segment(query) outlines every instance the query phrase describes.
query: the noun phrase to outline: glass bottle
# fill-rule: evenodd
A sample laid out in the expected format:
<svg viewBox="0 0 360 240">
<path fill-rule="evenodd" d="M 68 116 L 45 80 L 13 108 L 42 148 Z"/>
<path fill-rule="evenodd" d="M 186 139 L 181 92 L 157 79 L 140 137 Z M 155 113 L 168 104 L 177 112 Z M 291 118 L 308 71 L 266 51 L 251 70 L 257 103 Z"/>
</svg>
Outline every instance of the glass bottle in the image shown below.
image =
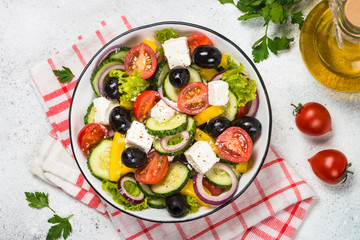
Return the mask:
<svg viewBox="0 0 360 240">
<path fill-rule="evenodd" d="M 308 15 L 302 27 L 300 38 L 300 49 L 305 64 L 309 71 L 319 82 L 328 87 L 335 90 L 345 92 L 360 92 L 360 0 L 333 0 L 333 13 L 330 11 L 329 2 L 324 0 L 317 5 Z"/>
</svg>

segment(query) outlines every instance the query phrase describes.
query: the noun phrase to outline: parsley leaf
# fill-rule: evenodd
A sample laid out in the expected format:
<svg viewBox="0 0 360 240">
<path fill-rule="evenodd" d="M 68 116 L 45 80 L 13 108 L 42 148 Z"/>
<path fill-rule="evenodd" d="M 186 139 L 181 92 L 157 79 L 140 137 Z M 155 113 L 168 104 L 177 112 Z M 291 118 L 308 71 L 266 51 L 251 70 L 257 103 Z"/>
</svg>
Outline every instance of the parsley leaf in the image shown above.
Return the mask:
<svg viewBox="0 0 360 240">
<path fill-rule="evenodd" d="M 222 4 L 228 4 L 226 3 L 234 4 L 234 1 L 232 0 L 220 0 L 218 1 Z"/>
<path fill-rule="evenodd" d="M 254 61 L 255 62 L 257 63 L 265 59 L 267 59 L 268 55 L 269 55 L 267 41 L 267 37 L 265 36 L 261 38 L 253 45 L 252 49 L 253 47 L 252 53 Z"/>
<path fill-rule="evenodd" d="M 301 28 L 304 22 L 304 17 L 302 13 L 303 12 L 297 12 L 295 13 L 291 13 L 291 23 L 294 24 L 298 24 L 299 26 L 299 30 L 301 30 Z"/>
<path fill-rule="evenodd" d="M 36 193 L 25 192 L 26 199 L 29 203 L 28 205 L 33 208 L 41 209 L 42 208 L 47 207 L 53 211 L 54 212 L 55 212 L 54 210 L 50 208 L 48 201 L 48 194 L 46 194 L 42 192 L 34 192 Z"/>
<path fill-rule="evenodd" d="M 53 72 L 60 82 L 64 83 L 69 81 L 75 77 L 75 76 L 70 69 L 64 66 L 62 66 L 63 68 L 63 70 L 53 70 Z"/>
<path fill-rule="evenodd" d="M 53 225 L 49 230 L 47 235 L 46 240 L 53 240 L 61 238 L 61 236 L 62 234 L 64 239 L 65 239 L 69 236 L 72 231 L 72 227 L 69 221 L 69 217 L 70 218 L 74 215 L 70 215 L 70 216 L 66 218 L 62 218 L 59 216 L 55 214 L 55 215 L 47 221 L 50 223 L 55 224 L 57 225 Z"/>
</svg>

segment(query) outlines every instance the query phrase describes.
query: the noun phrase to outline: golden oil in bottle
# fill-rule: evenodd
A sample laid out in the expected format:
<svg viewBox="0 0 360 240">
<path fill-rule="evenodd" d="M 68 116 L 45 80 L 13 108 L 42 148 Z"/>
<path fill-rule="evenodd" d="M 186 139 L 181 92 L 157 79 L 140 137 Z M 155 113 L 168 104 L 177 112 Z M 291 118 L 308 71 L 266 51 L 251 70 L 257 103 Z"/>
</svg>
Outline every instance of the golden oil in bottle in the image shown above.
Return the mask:
<svg viewBox="0 0 360 240">
<path fill-rule="evenodd" d="M 336 31 L 333 21 L 333 15 L 329 8 L 329 1 L 322 1 L 309 13 L 302 27 L 300 38 L 300 48 L 305 65 L 313 76 L 322 84 L 334 90 L 346 92 L 360 92 L 360 0 L 349 0 L 345 1 L 337 0 L 339 30 L 342 42 L 342 48 L 339 47 L 336 37 Z"/>
</svg>

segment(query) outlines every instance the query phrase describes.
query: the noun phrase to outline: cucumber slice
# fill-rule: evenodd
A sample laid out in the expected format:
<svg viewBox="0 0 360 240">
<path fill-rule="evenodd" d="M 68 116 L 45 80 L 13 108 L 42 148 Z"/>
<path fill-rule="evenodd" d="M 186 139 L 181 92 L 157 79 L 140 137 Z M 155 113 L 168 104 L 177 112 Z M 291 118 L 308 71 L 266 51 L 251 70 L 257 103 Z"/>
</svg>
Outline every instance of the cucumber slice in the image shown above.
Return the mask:
<svg viewBox="0 0 360 240">
<path fill-rule="evenodd" d="M 152 192 L 150 188 L 147 184 L 142 184 L 144 183 L 137 182 L 137 185 L 144 194 L 145 196 L 153 198 L 157 198 L 157 195 Z"/>
<path fill-rule="evenodd" d="M 148 203 L 149 207 L 160 209 L 164 208 L 166 207 L 165 198 L 158 198 L 156 199 L 149 199 L 147 203 Z"/>
<path fill-rule="evenodd" d="M 166 122 L 161 123 L 151 117 L 146 121 L 145 126 L 149 134 L 152 135 L 160 137 L 174 135 L 186 129 L 186 128 L 188 124 L 188 119 L 186 114 L 176 114 L 176 115 Z"/>
<path fill-rule="evenodd" d="M 108 69 L 113 66 L 121 64 L 122 66 L 123 62 L 121 60 L 117 59 L 109 59 L 101 62 L 101 63 L 97 68 L 91 77 L 91 81 L 92 87 L 96 95 L 100 97 L 101 95 L 99 91 L 98 84 L 100 78 L 103 73 Z"/>
<path fill-rule="evenodd" d="M 188 180 L 189 176 L 189 171 L 188 169 L 183 163 L 179 162 L 171 162 L 169 165 L 167 172 L 164 178 L 159 182 L 155 184 L 150 185 L 150 189 L 156 194 L 159 196 L 164 197 L 172 195 L 180 191 L 186 184 Z"/>
<path fill-rule="evenodd" d="M 117 49 L 113 52 L 109 54 L 108 58 L 111 59 L 117 59 L 122 61 L 123 62 L 124 62 L 126 55 L 130 49 L 129 47 L 121 47 Z"/>
<path fill-rule="evenodd" d="M 204 176 L 208 182 L 217 187 L 225 188 L 233 186 L 232 185 L 232 181 L 230 175 L 225 171 L 221 169 L 217 168 L 211 168 L 211 169 L 207 171 L 204 175 Z"/>
<path fill-rule="evenodd" d="M 109 168 L 110 152 L 112 144 L 112 140 L 110 139 L 103 139 L 97 146 L 92 149 L 88 157 L 88 167 L 90 171 L 93 175 L 101 180 L 108 180 L 110 179 L 109 174 Z"/>
<path fill-rule="evenodd" d="M 167 74 L 164 80 L 163 86 L 163 90 L 166 97 L 175 102 L 179 101 L 178 100 L 179 95 L 182 88 L 176 88 L 170 83 L 169 74 Z M 189 83 L 198 82 L 203 82 L 199 72 L 193 68 L 191 67 L 187 67 L 187 70 L 188 68 L 190 74 L 190 78 Z"/>
<path fill-rule="evenodd" d="M 163 149 L 160 143 L 160 139 L 156 139 L 153 144 L 154 149 L 158 152 L 163 155 L 171 156 L 175 156 L 179 155 L 183 153 L 189 148 L 193 141 L 195 136 L 196 126 L 196 122 L 192 117 L 188 117 L 188 124 L 186 129 L 189 133 L 189 140 L 187 144 L 182 148 L 174 152 L 169 152 Z"/>
<path fill-rule="evenodd" d="M 157 69 L 155 73 L 155 81 L 157 82 L 157 86 L 160 87 L 160 86 L 163 82 L 163 81 L 167 74 L 170 70 L 167 60 L 163 60 L 158 64 Z"/>
<path fill-rule="evenodd" d="M 84 124 L 86 125 L 90 123 L 94 123 L 95 122 L 94 117 L 95 119 L 95 111 L 93 101 L 89 106 L 87 110 L 87 112 L 85 116 L 84 117 Z"/>
<path fill-rule="evenodd" d="M 235 120 L 236 116 L 238 112 L 238 108 L 236 95 L 230 90 L 229 93 L 229 99 L 228 103 L 224 106 L 224 112 L 219 116 L 227 118 L 231 121 Z"/>
</svg>

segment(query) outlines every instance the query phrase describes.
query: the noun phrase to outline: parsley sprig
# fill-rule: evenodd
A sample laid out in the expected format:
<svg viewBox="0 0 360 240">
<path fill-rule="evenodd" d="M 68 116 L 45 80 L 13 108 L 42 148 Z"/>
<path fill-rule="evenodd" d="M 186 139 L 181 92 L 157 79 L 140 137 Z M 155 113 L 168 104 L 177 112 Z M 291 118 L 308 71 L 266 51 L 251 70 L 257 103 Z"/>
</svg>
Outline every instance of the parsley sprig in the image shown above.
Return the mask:
<svg viewBox="0 0 360 240">
<path fill-rule="evenodd" d="M 49 220 L 48 218 L 48 222 L 54 224 L 49 230 L 47 235 L 46 240 L 53 240 L 60 239 L 62 235 L 65 240 L 69 236 L 72 231 L 72 227 L 69 221 L 69 219 L 73 216 L 72 214 L 66 218 L 63 218 L 57 215 L 55 211 L 49 206 L 48 196 L 49 195 L 42 192 L 36 192 L 32 193 L 28 192 L 25 192 L 26 199 L 29 203 L 28 205 L 33 208 L 41 209 L 42 208 L 46 207 L 50 209 L 54 214 Z"/>
<path fill-rule="evenodd" d="M 294 41 L 294 38 L 287 37 L 286 30 L 290 18 L 292 24 L 298 24 L 300 30 L 304 21 L 304 17 L 301 11 L 295 12 L 295 9 L 302 0 L 238 0 L 236 4 L 235 4 L 234 0 L 219 0 L 220 4 L 225 4 L 229 3 L 234 5 L 241 11 L 245 13 L 237 19 L 240 21 L 245 21 L 254 18 L 263 18 L 264 22 L 265 32 L 264 36 L 257 40 L 252 47 L 252 53 L 254 61 L 258 63 L 268 58 L 269 54 L 269 50 L 276 55 L 281 51 L 290 48 L 290 43 Z M 270 23 L 277 25 L 282 27 L 282 35 L 273 38 L 269 38 L 268 31 Z"/>
<path fill-rule="evenodd" d="M 60 82 L 64 83 L 69 81 L 75 77 L 75 76 L 72 72 L 68 67 L 62 66 L 63 68 L 63 70 L 53 70 L 53 72 Z"/>
</svg>

